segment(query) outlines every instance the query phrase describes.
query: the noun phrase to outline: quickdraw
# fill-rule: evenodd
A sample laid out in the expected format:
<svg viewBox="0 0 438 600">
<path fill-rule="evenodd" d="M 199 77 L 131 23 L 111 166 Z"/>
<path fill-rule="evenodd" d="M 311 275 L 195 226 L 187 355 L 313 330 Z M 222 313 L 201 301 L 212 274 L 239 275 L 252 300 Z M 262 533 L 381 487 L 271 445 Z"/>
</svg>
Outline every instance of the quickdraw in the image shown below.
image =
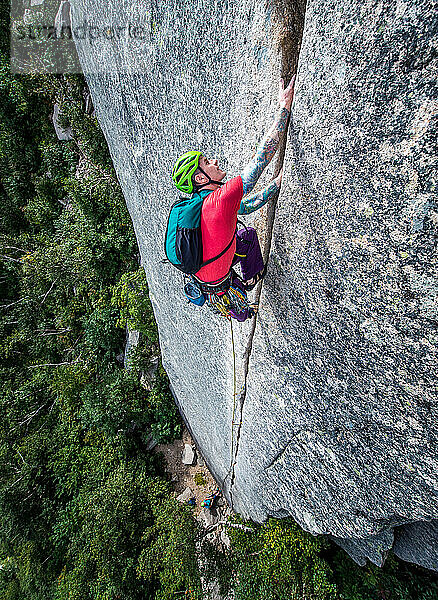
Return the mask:
<svg viewBox="0 0 438 600">
<path fill-rule="evenodd" d="M 241 313 L 247 310 L 252 310 L 252 305 L 250 304 L 246 295 L 234 282 L 236 279 L 240 279 L 232 268 L 227 276 L 218 281 L 206 283 L 199 280 L 193 275 L 190 276 L 191 280 L 185 286 L 185 291 L 186 295 L 190 301 L 202 307 L 205 299 L 209 307 L 214 313 L 231 320 L 232 316 L 229 312 Z"/>
<path fill-rule="evenodd" d="M 215 313 L 225 317 L 229 320 L 231 320 L 230 310 L 234 310 L 237 314 L 249 309 L 249 303 L 247 298 L 238 288 L 231 285 L 228 290 L 228 291 L 220 295 L 212 293 L 206 295 L 207 299 L 207 304 Z"/>
</svg>

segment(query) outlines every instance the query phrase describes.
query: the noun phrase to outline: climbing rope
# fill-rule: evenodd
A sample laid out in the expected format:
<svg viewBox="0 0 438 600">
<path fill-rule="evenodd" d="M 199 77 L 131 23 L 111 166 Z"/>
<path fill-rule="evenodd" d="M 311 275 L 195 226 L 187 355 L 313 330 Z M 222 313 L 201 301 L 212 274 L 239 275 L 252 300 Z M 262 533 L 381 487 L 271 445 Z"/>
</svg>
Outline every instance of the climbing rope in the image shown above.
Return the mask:
<svg viewBox="0 0 438 600">
<path fill-rule="evenodd" d="M 231 430 L 231 456 L 230 465 L 229 469 L 224 478 L 222 482 L 222 490 L 226 480 L 232 471 L 233 467 L 235 463 L 234 458 L 234 427 L 236 424 L 239 425 L 243 422 L 241 420 L 240 423 L 235 423 L 235 419 L 237 399 L 237 390 L 236 361 L 235 346 L 234 339 L 233 324 L 230 318 L 231 339 L 233 359 L 233 408 Z"/>
<path fill-rule="evenodd" d="M 230 323 L 232 352 L 233 356 L 233 408 L 231 430 L 231 453 L 230 466 L 222 482 L 221 488 L 223 489 L 226 480 L 232 471 L 234 466 L 236 463 L 234 453 L 234 428 L 236 425 L 240 427 L 242 424 L 242 412 L 240 413 L 240 422 L 235 422 L 236 413 L 237 395 L 236 355 L 235 350 L 234 335 L 232 318 L 228 315 L 223 315 L 227 317 Z M 256 318 L 258 310 L 258 304 L 247 304 L 254 312 L 254 318 Z M 240 295 L 240 290 L 233 290 L 239 293 Z M 233 508 L 232 503 L 232 498 L 231 501 L 231 508 Z M 242 388 L 242 391 L 245 387 L 245 383 Z"/>
<path fill-rule="evenodd" d="M 237 392 L 236 387 L 236 362 L 235 349 L 233 328 L 233 324 L 230 319 L 231 337 L 232 344 L 233 362 L 233 411 L 232 415 L 231 438 L 231 456 L 230 471 L 233 465 L 234 455 L 234 427 L 235 423 L 236 403 Z"/>
</svg>

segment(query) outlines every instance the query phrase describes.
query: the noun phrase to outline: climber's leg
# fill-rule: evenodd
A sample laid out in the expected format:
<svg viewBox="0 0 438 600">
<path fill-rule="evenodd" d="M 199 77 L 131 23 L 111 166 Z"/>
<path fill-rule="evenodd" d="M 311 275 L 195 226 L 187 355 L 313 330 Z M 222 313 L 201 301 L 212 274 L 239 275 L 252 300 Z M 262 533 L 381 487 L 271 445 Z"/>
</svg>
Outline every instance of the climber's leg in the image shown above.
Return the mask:
<svg viewBox="0 0 438 600">
<path fill-rule="evenodd" d="M 242 272 L 242 277 L 244 281 L 251 280 L 254 276 L 262 271 L 264 267 L 264 264 L 256 231 L 254 228 L 248 227 L 248 228 L 239 230 L 236 234 L 236 247 L 235 256 L 233 260 L 233 266 L 238 263 L 240 263 Z"/>
</svg>

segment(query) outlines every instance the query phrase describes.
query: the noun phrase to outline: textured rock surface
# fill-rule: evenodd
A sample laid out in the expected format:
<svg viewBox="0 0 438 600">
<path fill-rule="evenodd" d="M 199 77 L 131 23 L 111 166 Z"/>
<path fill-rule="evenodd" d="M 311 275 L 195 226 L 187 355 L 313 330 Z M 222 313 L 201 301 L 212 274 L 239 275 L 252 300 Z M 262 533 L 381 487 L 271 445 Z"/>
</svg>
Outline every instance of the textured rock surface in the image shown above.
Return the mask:
<svg viewBox="0 0 438 600">
<path fill-rule="evenodd" d="M 216 4 L 209 1 L 199 2 L 195 12 L 191 0 L 160 6 L 122 2 L 113 5 L 97 0 L 78 0 L 72 4 L 72 24 L 74 29 L 86 23 L 88 28 L 114 24 L 127 27 L 133 23 L 149 32 L 146 40 L 119 38 L 76 39 L 80 60 L 90 88 L 97 117 L 108 142 L 113 161 L 132 217 L 150 289 L 150 294 L 159 328 L 163 361 L 182 412 L 212 472 L 218 481 L 224 480 L 230 466 L 231 444 L 231 423 L 233 411 L 233 358 L 229 324 L 195 307 L 188 307 L 182 290 L 184 278 L 174 269 L 160 263 L 164 257 L 163 240 L 169 206 L 178 198 L 169 176 L 175 159 L 188 148 L 199 147 L 225 164 L 230 176 L 238 173 L 245 165 L 270 124 L 276 109 L 276 94 L 281 60 L 273 40 L 270 12 L 254 0 Z M 243 353 L 251 324 L 236 327 L 237 389 L 242 383 Z"/>
<path fill-rule="evenodd" d="M 193 497 L 193 491 L 190 487 L 186 487 L 182 494 L 181 494 L 176 498 L 179 502 L 186 503 Z"/>
<path fill-rule="evenodd" d="M 438 571 L 438 521 L 434 520 L 429 522 L 412 523 L 401 528 L 395 528 L 394 552 L 401 558 L 407 561 L 415 563 L 433 570 Z"/>
<path fill-rule="evenodd" d="M 190 465 L 194 464 L 195 456 L 194 451 L 192 446 L 188 444 L 185 444 L 184 449 L 182 455 L 182 460 L 183 464 Z"/>
<path fill-rule="evenodd" d="M 126 339 L 124 355 L 124 368 L 130 369 L 130 363 L 131 357 L 135 351 L 136 347 L 137 347 L 140 340 L 140 332 L 137 330 L 130 330 L 126 326 Z"/>
<path fill-rule="evenodd" d="M 432 9 L 426 2 L 328 2 L 309 0 L 282 189 L 276 212 L 271 258 L 243 391 L 249 323 L 234 326 L 236 362 L 234 366 L 229 324 L 203 310 L 187 306 L 182 293 L 182 278 L 159 260 L 163 259 L 162 242 L 168 207 L 176 199 L 168 175 L 175 157 L 194 146 L 224 163 L 231 176 L 240 172 L 273 118 L 280 64 L 270 12 L 258 1 L 226 2 L 199 1 L 195 12 L 191 0 L 152 6 L 124 1 L 112 5 L 98 0 L 76 0 L 72 5 L 72 24 L 140 24 L 149 32 L 147 39 L 77 40 L 78 52 L 90 87 L 97 116 L 105 134 L 137 233 L 159 329 L 164 363 L 181 410 L 209 466 L 236 510 L 256 520 L 290 515 L 309 532 L 332 534 L 361 563 L 367 557 L 379 564 L 392 543 L 394 525 L 406 558 L 433 568 L 434 560 L 414 541 L 411 549 L 406 523 L 428 521 L 438 516 L 436 441 L 436 398 L 433 391 L 436 350 L 436 257 L 433 246 L 433 230 L 438 218 L 432 195 L 433 88 Z M 234 396 L 243 403 L 242 425 L 231 426 Z M 237 450 L 235 472 L 229 466 Z"/>
<path fill-rule="evenodd" d="M 427 2 L 363 4 L 308 2 L 296 93 L 285 164 L 287 178 L 276 211 L 269 273 L 263 289 L 260 315 L 252 350 L 233 496 L 237 507 L 256 516 L 292 514 L 307 530 L 350 539 L 344 545 L 362 563 L 366 555 L 377 563 L 392 542 L 392 527 L 414 520 L 427 520 L 437 516 L 437 470 L 436 323 L 437 318 L 436 231 L 437 217 L 432 169 L 437 104 L 432 100 L 436 76 L 431 9 Z M 248 496 L 257 498 L 257 507 L 246 508 Z M 257 460 L 257 449 L 263 444 L 270 449 Z"/>
<path fill-rule="evenodd" d="M 59 39 L 67 30 L 67 28 L 71 28 L 70 9 L 70 3 L 68 0 L 64 0 L 60 3 L 59 8 L 54 21 L 54 26 L 56 31 L 56 35 Z"/>
<path fill-rule="evenodd" d="M 58 122 L 59 110 L 59 105 L 55 103 L 54 107 L 54 111 L 52 117 L 52 121 L 54 125 L 55 131 L 58 139 L 63 141 L 72 139 L 72 131 L 70 127 L 66 128 L 61 127 Z"/>
</svg>

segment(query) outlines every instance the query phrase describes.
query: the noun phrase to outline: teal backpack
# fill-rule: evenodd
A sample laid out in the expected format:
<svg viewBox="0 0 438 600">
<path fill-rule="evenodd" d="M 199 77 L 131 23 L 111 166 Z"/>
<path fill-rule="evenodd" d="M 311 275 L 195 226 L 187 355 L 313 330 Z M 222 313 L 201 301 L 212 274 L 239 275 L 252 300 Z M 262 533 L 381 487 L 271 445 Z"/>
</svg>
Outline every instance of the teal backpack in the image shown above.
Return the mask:
<svg viewBox="0 0 438 600">
<path fill-rule="evenodd" d="M 169 262 L 184 273 L 189 274 L 193 274 L 200 270 L 200 268 L 220 258 L 231 246 L 234 240 L 234 236 L 224 250 L 216 256 L 204 262 L 203 261 L 202 239 L 201 228 L 201 214 L 203 202 L 205 198 L 212 190 L 202 190 L 193 194 L 191 198 L 182 198 L 172 205 L 168 219 L 165 237 L 165 253 Z"/>
</svg>

